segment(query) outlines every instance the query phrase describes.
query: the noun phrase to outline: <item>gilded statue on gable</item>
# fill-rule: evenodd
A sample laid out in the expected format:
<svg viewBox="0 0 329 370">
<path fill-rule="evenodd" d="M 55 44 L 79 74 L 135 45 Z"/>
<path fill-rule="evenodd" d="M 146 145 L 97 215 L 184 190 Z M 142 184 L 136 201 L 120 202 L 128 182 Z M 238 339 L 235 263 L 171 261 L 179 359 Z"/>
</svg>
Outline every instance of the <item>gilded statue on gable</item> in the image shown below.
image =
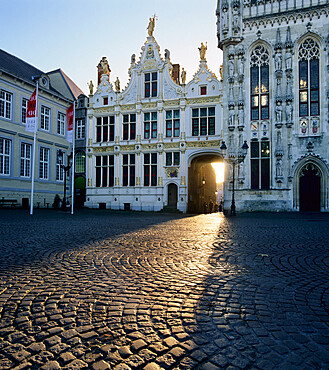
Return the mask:
<svg viewBox="0 0 329 370">
<path fill-rule="evenodd" d="M 156 15 L 154 15 L 152 19 L 152 16 L 149 20 L 149 23 L 147 28 L 148 32 L 149 37 L 150 36 L 153 36 L 154 28 L 155 30 L 155 25 Z"/>
<path fill-rule="evenodd" d="M 198 48 L 198 49 L 200 53 L 200 58 L 203 62 L 205 59 L 206 61 L 205 56 L 207 48 L 207 42 L 205 46 L 202 41 L 201 46 L 202 47 Z"/>
<path fill-rule="evenodd" d="M 92 80 L 91 80 L 89 84 L 87 82 L 88 88 L 89 86 L 90 95 L 93 95 L 93 90 L 94 86 Z"/>
<path fill-rule="evenodd" d="M 181 76 L 182 84 L 185 84 L 186 82 L 186 70 L 185 72 L 184 68 L 182 68 Z"/>
</svg>

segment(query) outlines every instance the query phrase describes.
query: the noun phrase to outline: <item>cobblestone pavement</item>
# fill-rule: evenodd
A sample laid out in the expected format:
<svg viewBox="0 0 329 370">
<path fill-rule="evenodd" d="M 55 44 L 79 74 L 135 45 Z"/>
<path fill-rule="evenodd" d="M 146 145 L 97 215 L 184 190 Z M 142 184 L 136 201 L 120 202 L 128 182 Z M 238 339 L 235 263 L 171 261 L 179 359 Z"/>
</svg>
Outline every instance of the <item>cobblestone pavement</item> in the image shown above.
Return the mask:
<svg viewBox="0 0 329 370">
<path fill-rule="evenodd" d="M 0 210 L 0 368 L 35 369 L 148 369 L 329 369 L 329 363 L 329 214 L 242 214 L 233 219 L 217 214 L 194 216 L 83 210 L 73 216 L 49 210 L 39 210 L 32 216 L 21 210 Z"/>
</svg>

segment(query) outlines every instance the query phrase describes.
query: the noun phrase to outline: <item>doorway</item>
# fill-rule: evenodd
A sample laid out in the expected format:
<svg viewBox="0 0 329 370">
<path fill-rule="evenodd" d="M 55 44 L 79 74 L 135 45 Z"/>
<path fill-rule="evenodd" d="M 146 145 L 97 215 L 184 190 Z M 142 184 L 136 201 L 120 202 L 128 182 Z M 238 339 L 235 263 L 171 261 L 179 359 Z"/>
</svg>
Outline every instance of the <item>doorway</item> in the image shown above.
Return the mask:
<svg viewBox="0 0 329 370">
<path fill-rule="evenodd" d="M 177 208 L 178 190 L 177 185 L 173 183 L 172 183 L 168 185 L 168 207 L 174 208 L 177 209 Z"/>
<path fill-rule="evenodd" d="M 305 165 L 301 172 L 299 180 L 300 208 L 299 206 L 301 212 L 320 212 L 321 198 L 321 173 L 318 167 L 311 163 Z"/>
</svg>

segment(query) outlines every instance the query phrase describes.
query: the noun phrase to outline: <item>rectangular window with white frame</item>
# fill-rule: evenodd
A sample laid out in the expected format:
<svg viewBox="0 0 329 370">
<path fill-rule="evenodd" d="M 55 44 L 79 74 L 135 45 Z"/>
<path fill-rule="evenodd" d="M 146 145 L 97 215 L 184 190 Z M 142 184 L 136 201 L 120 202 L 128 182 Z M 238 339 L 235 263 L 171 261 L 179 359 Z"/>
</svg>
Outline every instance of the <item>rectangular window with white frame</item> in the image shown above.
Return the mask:
<svg viewBox="0 0 329 370">
<path fill-rule="evenodd" d="M 124 114 L 123 117 L 123 140 L 135 140 L 136 136 L 136 115 L 135 113 L 133 114 Z"/>
<path fill-rule="evenodd" d="M 42 105 L 41 108 L 41 112 L 40 127 L 42 130 L 49 131 L 50 127 L 50 108 L 46 107 Z"/>
<path fill-rule="evenodd" d="M 96 126 L 96 142 L 105 142 L 110 141 L 110 142 L 114 141 L 115 127 L 115 120 L 114 116 L 105 116 L 103 117 L 97 117 Z"/>
<path fill-rule="evenodd" d="M 61 182 L 64 181 L 64 170 L 63 166 L 64 162 L 64 154 L 59 150 L 57 150 L 56 153 L 56 180 Z"/>
<path fill-rule="evenodd" d="M 2 118 L 11 119 L 12 117 L 12 106 L 13 94 L 9 92 L 2 89 L 0 91 L 0 117 Z"/>
<path fill-rule="evenodd" d="M 96 187 L 113 187 L 114 185 L 114 155 L 106 155 L 102 156 L 96 156 Z"/>
<path fill-rule="evenodd" d="M 157 86 L 158 76 L 157 72 L 149 72 L 144 74 L 144 89 L 145 87 L 144 94 L 145 98 L 156 97 L 157 97 Z"/>
<path fill-rule="evenodd" d="M 21 120 L 23 124 L 26 124 L 26 115 L 27 109 L 28 99 L 24 98 L 22 98 L 21 115 Z"/>
<path fill-rule="evenodd" d="M 144 113 L 144 139 L 156 138 L 157 136 L 157 112 L 146 112 L 148 113 Z"/>
<path fill-rule="evenodd" d="M 157 153 L 145 153 L 144 156 L 144 186 L 157 186 Z"/>
<path fill-rule="evenodd" d="M 80 119 L 76 121 L 76 129 L 75 131 L 76 135 L 76 139 L 84 139 L 85 137 L 85 121 L 84 119 Z"/>
<path fill-rule="evenodd" d="M 180 111 L 178 110 L 169 110 L 167 111 L 166 112 L 166 137 L 179 137 L 180 133 Z"/>
<path fill-rule="evenodd" d="M 62 113 L 58 112 L 57 117 L 57 134 L 62 135 L 66 134 L 65 133 L 65 115 Z"/>
<path fill-rule="evenodd" d="M 21 143 L 20 154 L 20 177 L 22 177 L 29 178 L 31 174 L 31 159 L 32 149 L 32 145 L 27 143 Z"/>
<path fill-rule="evenodd" d="M 44 147 L 40 147 L 39 156 L 39 178 L 43 180 L 48 180 L 49 178 L 49 161 L 50 151 L 49 149 Z"/>
<path fill-rule="evenodd" d="M 180 152 L 167 152 L 166 155 L 166 166 L 179 166 L 180 164 Z"/>
<path fill-rule="evenodd" d="M 135 154 L 123 154 L 123 172 L 122 185 L 125 186 L 135 186 Z"/>
<path fill-rule="evenodd" d="M 196 108 L 192 109 L 192 136 L 206 136 L 215 135 L 215 107 L 209 107 L 207 108 Z"/>
<path fill-rule="evenodd" d="M 9 140 L 4 138 L 0 138 L 0 175 L 9 175 L 10 173 L 10 164 L 11 146 L 11 140 Z"/>
</svg>

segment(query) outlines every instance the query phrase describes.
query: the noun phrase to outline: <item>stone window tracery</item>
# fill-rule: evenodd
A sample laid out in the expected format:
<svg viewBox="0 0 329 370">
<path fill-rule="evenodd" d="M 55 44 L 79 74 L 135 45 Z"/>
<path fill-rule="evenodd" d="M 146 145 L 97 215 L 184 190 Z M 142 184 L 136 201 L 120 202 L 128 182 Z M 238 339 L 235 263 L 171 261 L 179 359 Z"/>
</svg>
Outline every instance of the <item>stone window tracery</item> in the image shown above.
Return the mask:
<svg viewBox="0 0 329 370">
<path fill-rule="evenodd" d="M 299 117 L 320 115 L 320 93 L 319 70 L 320 49 L 318 44 L 313 38 L 307 38 L 300 46 L 298 52 L 299 74 Z"/>
<path fill-rule="evenodd" d="M 262 45 L 258 45 L 253 51 L 250 58 L 250 82 L 251 90 L 250 94 L 251 102 L 251 120 L 262 120 L 269 119 L 269 59 L 270 61 L 268 50 Z"/>
</svg>

